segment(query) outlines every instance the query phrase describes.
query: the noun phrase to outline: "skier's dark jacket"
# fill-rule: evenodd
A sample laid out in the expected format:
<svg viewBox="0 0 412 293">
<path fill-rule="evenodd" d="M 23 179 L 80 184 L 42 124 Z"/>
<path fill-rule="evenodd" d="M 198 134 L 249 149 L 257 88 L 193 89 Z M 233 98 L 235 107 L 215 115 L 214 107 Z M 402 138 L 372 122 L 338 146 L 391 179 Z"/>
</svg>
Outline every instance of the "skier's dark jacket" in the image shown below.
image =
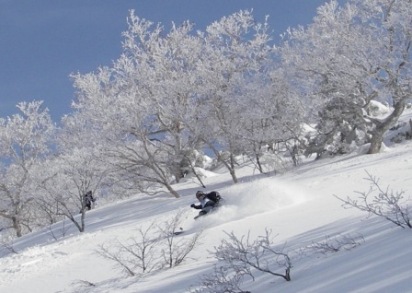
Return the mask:
<svg viewBox="0 0 412 293">
<path fill-rule="evenodd" d="M 91 208 L 92 201 L 93 202 L 95 202 L 95 199 L 93 198 L 92 191 L 88 191 L 83 197 L 85 207 L 87 207 L 89 211 Z"/>
<path fill-rule="evenodd" d="M 193 208 L 198 209 L 203 209 L 203 208 L 211 206 L 212 207 L 216 206 L 219 202 L 221 198 L 220 194 L 216 191 L 212 191 L 212 192 L 204 194 L 202 193 L 204 196 L 202 200 L 199 200 L 199 203 L 193 204 L 192 205 Z"/>
<path fill-rule="evenodd" d="M 212 192 L 205 194 L 206 198 L 212 201 L 216 204 L 218 204 L 221 198 L 220 193 L 216 191 L 212 191 Z"/>
</svg>

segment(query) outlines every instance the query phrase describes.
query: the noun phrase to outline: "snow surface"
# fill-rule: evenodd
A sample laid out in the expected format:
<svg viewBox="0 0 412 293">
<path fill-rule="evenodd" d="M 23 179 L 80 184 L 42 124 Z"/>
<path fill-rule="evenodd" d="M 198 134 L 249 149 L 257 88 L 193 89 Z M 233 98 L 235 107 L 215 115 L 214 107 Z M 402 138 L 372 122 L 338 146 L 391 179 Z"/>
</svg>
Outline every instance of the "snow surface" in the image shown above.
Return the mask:
<svg viewBox="0 0 412 293">
<path fill-rule="evenodd" d="M 192 219 L 198 212 L 188 207 L 194 200 L 194 192 L 201 188 L 193 179 L 174 186 L 182 196 L 178 200 L 165 194 L 154 197 L 139 196 L 111 204 L 98 206 L 87 214 L 86 232 L 79 234 L 69 222 L 59 223 L 48 229 L 27 235 L 16 241 L 13 247 L 19 254 L 8 253 L 5 249 L 1 250 L 0 267 L 0 292 L 15 293 L 40 292 L 75 292 L 178 293 L 187 292 L 199 285 L 201 277 L 211 273 L 216 260 L 211 252 L 231 231 L 240 237 L 250 232 L 250 238 L 264 235 L 266 229 L 270 229 L 276 234 L 275 243 L 286 247 L 291 251 L 305 251 L 293 257 L 290 282 L 270 275 L 258 274 L 254 282 L 244 282 L 244 289 L 253 292 L 281 292 L 285 293 L 308 292 L 412 292 L 412 229 L 403 229 L 375 216 L 370 217 L 356 209 L 344 209 L 337 197 L 356 196 L 355 191 L 366 192 L 369 188 L 366 171 L 380 179 L 380 184 L 396 191 L 404 190 L 407 197 L 412 197 L 412 141 L 406 141 L 395 145 L 389 145 L 380 154 L 366 155 L 359 153 L 307 162 L 280 175 L 260 175 L 253 167 L 245 166 L 238 170 L 241 183 L 234 185 L 228 173 L 218 172 L 204 179 L 208 190 L 219 190 L 226 201 L 218 211 L 196 221 Z M 125 241 L 137 233 L 139 228 L 155 220 L 162 221 L 175 214 L 178 210 L 186 212 L 183 226 L 187 232 L 178 237 L 191 237 L 196 232 L 203 230 L 201 242 L 181 265 L 171 269 L 149 274 L 142 278 L 128 277 L 114 267 L 114 263 L 96 254 L 99 245 L 117 241 Z M 360 240 L 357 247 L 332 253 L 316 253 L 308 248 L 329 238 L 347 236 Z M 404 117 L 405 122 L 412 118 L 411 110 Z"/>
</svg>

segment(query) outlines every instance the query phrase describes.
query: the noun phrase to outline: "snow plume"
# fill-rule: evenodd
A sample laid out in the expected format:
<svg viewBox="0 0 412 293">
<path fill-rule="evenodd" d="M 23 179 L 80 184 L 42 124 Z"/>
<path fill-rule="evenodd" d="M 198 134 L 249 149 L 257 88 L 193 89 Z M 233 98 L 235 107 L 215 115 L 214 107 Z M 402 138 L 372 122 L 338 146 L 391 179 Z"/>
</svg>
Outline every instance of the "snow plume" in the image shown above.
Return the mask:
<svg viewBox="0 0 412 293">
<path fill-rule="evenodd" d="M 216 213 L 214 213 L 209 217 L 224 221 L 244 218 L 251 215 L 255 215 L 261 213 L 272 212 L 282 208 L 288 207 L 306 201 L 306 196 L 302 191 L 295 187 L 292 187 L 293 182 L 282 181 L 271 178 L 270 178 L 233 185 L 221 191 L 223 201 L 221 206 Z"/>
</svg>

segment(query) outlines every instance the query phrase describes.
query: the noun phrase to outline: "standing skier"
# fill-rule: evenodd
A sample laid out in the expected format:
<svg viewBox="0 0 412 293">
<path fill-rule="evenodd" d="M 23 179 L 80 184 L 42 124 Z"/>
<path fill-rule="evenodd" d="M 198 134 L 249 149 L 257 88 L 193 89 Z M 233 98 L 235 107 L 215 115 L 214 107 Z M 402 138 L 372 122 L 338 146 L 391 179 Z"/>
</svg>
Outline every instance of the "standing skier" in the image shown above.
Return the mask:
<svg viewBox="0 0 412 293">
<path fill-rule="evenodd" d="M 93 198 L 92 191 L 88 191 L 83 197 L 84 203 L 84 207 L 85 207 L 89 210 L 91 210 L 92 206 L 92 202 L 95 202 L 95 199 Z"/>
</svg>

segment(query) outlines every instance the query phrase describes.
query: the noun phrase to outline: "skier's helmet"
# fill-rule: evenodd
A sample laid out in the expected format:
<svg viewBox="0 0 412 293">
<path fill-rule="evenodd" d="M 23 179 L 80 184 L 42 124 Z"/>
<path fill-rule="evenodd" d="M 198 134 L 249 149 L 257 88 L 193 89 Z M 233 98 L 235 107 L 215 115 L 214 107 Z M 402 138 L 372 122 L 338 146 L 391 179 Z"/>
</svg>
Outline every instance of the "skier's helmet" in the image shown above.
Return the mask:
<svg viewBox="0 0 412 293">
<path fill-rule="evenodd" d="M 203 191 L 197 191 L 196 193 L 196 197 L 199 199 L 204 197 L 205 195 Z"/>
</svg>

